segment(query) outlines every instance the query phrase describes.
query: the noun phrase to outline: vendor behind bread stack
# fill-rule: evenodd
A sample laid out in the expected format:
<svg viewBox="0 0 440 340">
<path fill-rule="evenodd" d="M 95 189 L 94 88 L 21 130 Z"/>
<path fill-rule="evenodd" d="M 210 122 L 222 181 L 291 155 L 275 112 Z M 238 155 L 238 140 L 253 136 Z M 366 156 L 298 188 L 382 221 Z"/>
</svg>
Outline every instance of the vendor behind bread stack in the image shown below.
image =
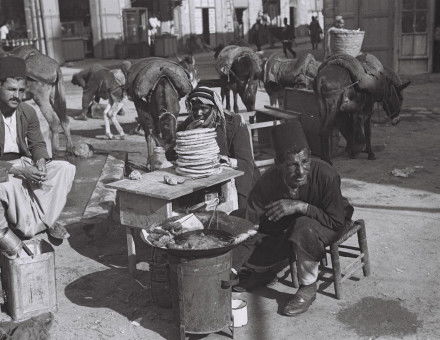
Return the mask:
<svg viewBox="0 0 440 340">
<path fill-rule="evenodd" d="M 318 159 L 312 159 L 300 122 L 295 119 L 274 129 L 274 138 L 276 157 L 276 165 L 264 173 L 249 195 L 246 217 L 259 226 L 258 235 L 234 249 L 232 266 L 235 271 L 239 271 L 243 263 L 247 261 L 252 253 L 265 260 L 283 256 L 288 257 L 293 249 L 297 264 L 297 270 L 300 287 L 294 295 L 287 300 L 281 312 L 288 317 L 306 312 L 315 299 L 317 290 L 318 265 L 327 245 L 334 241 L 338 234 L 351 219 L 353 209 L 341 193 L 339 176 L 335 169 L 327 163 Z M 269 236 L 281 239 L 274 248 L 262 249 L 264 238 Z M 243 285 L 240 278 L 240 283 L 234 290 L 239 291 L 256 287 L 255 282 L 247 282 Z"/>
<path fill-rule="evenodd" d="M 178 127 L 178 131 L 200 128 L 215 128 L 217 133 L 217 142 L 220 149 L 220 155 L 226 156 L 233 167 L 236 167 L 245 174 L 236 179 L 236 184 L 238 195 L 238 204 L 239 208 L 245 208 L 247 200 L 248 194 L 260 175 L 258 170 L 254 162 L 250 142 L 249 133 L 244 121 L 239 114 L 233 113 L 223 109 L 220 96 L 214 91 L 206 87 L 198 87 L 188 94 L 186 101 L 189 117 Z"/>
<path fill-rule="evenodd" d="M 24 60 L 17 57 L 0 57 L 0 166 L 9 172 L 9 180 L 0 184 L 0 231 L 10 227 L 14 233 L 23 238 L 30 238 L 39 233 L 45 231 L 51 236 L 58 239 L 64 239 L 70 236 L 65 228 L 57 224 L 56 222 L 66 202 L 67 195 L 71 188 L 75 173 L 75 166 L 65 161 L 54 161 L 50 160 L 41 132 L 37 115 L 32 107 L 22 102 L 26 89 L 26 68 Z"/>
</svg>

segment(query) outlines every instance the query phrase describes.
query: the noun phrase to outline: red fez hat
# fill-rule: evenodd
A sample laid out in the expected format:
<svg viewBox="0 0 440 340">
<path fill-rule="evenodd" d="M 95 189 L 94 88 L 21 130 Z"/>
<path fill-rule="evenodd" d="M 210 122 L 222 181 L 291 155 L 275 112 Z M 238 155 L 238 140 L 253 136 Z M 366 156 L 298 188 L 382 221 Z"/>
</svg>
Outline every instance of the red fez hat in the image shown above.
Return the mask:
<svg viewBox="0 0 440 340">
<path fill-rule="evenodd" d="M 23 59 L 13 56 L 0 57 L 0 79 L 3 80 L 7 78 L 26 78 L 26 65 Z"/>
<path fill-rule="evenodd" d="M 272 131 L 276 157 L 279 162 L 283 162 L 287 153 L 298 153 L 303 150 L 309 148 L 306 137 L 303 130 L 301 123 L 298 119 L 289 119 L 285 124 L 279 125 L 275 127 Z"/>
</svg>

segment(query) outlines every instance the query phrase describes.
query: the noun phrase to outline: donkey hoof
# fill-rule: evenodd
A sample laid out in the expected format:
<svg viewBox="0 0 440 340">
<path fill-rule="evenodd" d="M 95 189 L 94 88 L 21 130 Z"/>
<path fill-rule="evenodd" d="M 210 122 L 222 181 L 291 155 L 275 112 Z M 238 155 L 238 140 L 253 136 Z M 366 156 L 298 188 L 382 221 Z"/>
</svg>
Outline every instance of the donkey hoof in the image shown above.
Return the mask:
<svg viewBox="0 0 440 340">
<path fill-rule="evenodd" d="M 373 152 L 369 152 L 371 153 L 368 153 L 368 160 L 375 160 L 376 158 L 375 154 Z"/>
<path fill-rule="evenodd" d="M 119 135 L 119 139 L 121 140 L 125 140 L 126 138 L 126 136 L 124 135 Z"/>
<path fill-rule="evenodd" d="M 355 159 L 357 157 L 356 153 L 350 152 L 349 155 L 350 160 L 351 159 Z"/>
<path fill-rule="evenodd" d="M 106 134 L 106 135 L 109 140 L 113 140 L 114 138 L 115 137 L 111 134 Z"/>
</svg>

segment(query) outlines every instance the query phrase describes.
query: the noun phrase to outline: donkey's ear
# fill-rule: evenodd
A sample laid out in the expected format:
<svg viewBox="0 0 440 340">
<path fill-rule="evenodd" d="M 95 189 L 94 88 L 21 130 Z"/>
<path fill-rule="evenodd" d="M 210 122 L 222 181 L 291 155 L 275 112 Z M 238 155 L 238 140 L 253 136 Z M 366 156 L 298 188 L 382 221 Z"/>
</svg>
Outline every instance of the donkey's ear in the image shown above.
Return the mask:
<svg viewBox="0 0 440 340">
<path fill-rule="evenodd" d="M 410 85 L 411 81 L 407 81 L 402 84 L 398 86 L 399 93 L 400 92 L 404 90 L 404 89 Z"/>
<path fill-rule="evenodd" d="M 176 58 L 180 64 L 183 60 L 184 59 L 180 57 L 176 55 Z"/>
<path fill-rule="evenodd" d="M 191 54 L 190 57 L 192 67 L 193 66 L 195 66 L 195 62 L 196 63 L 194 55 Z"/>
</svg>

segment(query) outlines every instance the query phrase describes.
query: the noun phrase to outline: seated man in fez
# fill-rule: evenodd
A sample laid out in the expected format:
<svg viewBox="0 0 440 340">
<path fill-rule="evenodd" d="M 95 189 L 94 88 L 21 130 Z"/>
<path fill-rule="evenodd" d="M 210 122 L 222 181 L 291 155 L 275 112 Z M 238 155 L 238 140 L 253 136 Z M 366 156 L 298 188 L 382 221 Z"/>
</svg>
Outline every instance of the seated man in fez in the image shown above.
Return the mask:
<svg viewBox="0 0 440 340">
<path fill-rule="evenodd" d="M 300 123 L 296 119 L 275 129 L 274 140 L 276 155 L 276 165 L 265 173 L 256 184 L 249 195 L 246 215 L 248 219 L 259 225 L 259 232 L 256 237 L 236 249 L 233 256 L 233 268 L 238 271 L 249 258 L 252 252 L 261 257 L 269 257 L 274 258 L 278 255 L 289 256 L 288 252 L 293 248 L 296 256 L 298 279 L 301 286 L 282 309 L 282 313 L 287 316 L 293 316 L 307 311 L 310 306 L 315 299 L 317 290 L 318 266 L 326 246 L 331 243 L 350 220 L 353 210 L 341 193 L 339 176 L 335 169 L 328 164 L 320 160 L 311 158 L 309 149 Z M 284 242 L 284 247 L 277 246 L 270 249 L 261 250 L 265 254 L 258 254 L 259 248 L 262 244 L 263 234 L 278 235 Z"/>
<path fill-rule="evenodd" d="M 66 202 L 67 195 L 71 188 L 75 173 L 75 166 L 67 162 L 50 160 L 47 152 L 46 145 L 41 133 L 37 115 L 32 107 L 22 102 L 26 88 L 26 69 L 25 62 L 20 58 L 9 56 L 0 59 L 0 167 L 9 173 L 9 180 L 0 184 L 0 231 L 10 227 L 20 238 L 30 238 L 39 233 L 45 231 L 51 236 L 57 239 L 63 239 L 69 236 L 65 228 L 55 223 L 56 222 Z"/>
<path fill-rule="evenodd" d="M 250 191 L 260 176 L 259 171 L 254 162 L 250 141 L 249 133 L 245 123 L 240 115 L 223 109 L 220 96 L 214 91 L 206 87 L 198 87 L 187 95 L 186 104 L 189 116 L 186 120 L 179 125 L 178 131 L 200 128 L 215 128 L 217 133 L 217 141 L 220 151 L 220 155 L 225 156 L 233 167 L 244 172 L 244 175 L 236 179 L 236 185 L 238 196 L 238 205 L 242 210 L 246 207 L 248 195 Z"/>
</svg>

